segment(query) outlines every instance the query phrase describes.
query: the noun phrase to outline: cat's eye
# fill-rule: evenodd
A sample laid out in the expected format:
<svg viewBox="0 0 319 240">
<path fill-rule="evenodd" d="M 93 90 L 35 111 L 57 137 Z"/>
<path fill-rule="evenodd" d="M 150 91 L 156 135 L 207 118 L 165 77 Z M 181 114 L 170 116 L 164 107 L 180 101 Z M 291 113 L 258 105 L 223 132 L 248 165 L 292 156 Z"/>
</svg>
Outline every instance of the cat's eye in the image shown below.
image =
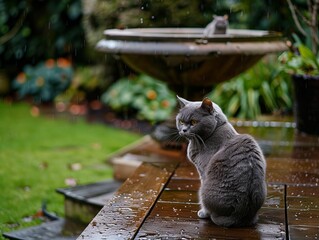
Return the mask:
<svg viewBox="0 0 319 240">
<path fill-rule="evenodd" d="M 182 125 L 184 125 L 184 122 L 181 120 L 179 120 L 179 124 Z"/>
<path fill-rule="evenodd" d="M 191 120 L 191 122 L 190 122 L 193 127 L 195 125 L 199 122 L 195 120 Z"/>
</svg>

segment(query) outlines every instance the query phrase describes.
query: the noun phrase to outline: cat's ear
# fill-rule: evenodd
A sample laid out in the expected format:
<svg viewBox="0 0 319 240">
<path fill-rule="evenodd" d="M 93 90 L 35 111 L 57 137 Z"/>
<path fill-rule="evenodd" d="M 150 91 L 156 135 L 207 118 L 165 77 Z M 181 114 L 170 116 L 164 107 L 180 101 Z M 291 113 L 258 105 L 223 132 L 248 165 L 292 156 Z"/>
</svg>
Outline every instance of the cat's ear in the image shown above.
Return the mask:
<svg viewBox="0 0 319 240">
<path fill-rule="evenodd" d="M 178 96 L 176 96 L 181 108 L 182 108 L 188 104 L 189 104 L 189 101 L 185 100 L 187 99 L 182 98 L 177 95 Z"/>
<path fill-rule="evenodd" d="M 210 113 L 214 112 L 213 111 L 213 104 L 211 100 L 209 98 L 205 97 L 202 102 L 201 107 L 203 109 L 209 112 Z"/>
</svg>

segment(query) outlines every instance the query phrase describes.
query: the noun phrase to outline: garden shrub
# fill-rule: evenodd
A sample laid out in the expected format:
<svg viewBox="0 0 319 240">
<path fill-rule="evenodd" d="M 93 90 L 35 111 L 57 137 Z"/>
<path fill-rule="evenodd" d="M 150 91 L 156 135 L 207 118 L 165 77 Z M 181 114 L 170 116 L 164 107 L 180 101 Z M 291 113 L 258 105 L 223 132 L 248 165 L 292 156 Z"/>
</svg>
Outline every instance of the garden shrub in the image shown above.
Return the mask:
<svg viewBox="0 0 319 240">
<path fill-rule="evenodd" d="M 68 60 L 63 58 L 56 59 L 58 60 L 50 59 L 40 63 L 34 67 L 28 65 L 24 68 L 23 72 L 19 73 L 13 82 L 13 87 L 17 92 L 20 99 L 27 96 L 32 96 L 35 102 L 52 102 L 56 96 L 66 90 L 69 86 L 72 80 L 73 74 L 73 70 L 71 64 Z"/>
<path fill-rule="evenodd" d="M 220 106 L 228 117 L 237 117 L 245 119 L 254 119 L 261 114 L 269 114 L 290 112 L 292 108 L 292 92 L 290 79 L 283 75 L 277 64 L 276 59 L 267 58 L 268 61 L 261 61 L 250 69 L 229 81 L 218 84 L 210 94 L 208 94 L 210 98 Z"/>
<path fill-rule="evenodd" d="M 176 104 L 175 96 L 168 88 L 165 84 L 160 81 L 145 75 L 140 75 L 131 79 L 129 78 L 122 78 L 115 83 L 102 95 L 101 100 L 103 103 L 109 106 L 114 110 L 118 112 L 137 112 L 137 117 L 140 119 L 144 119 L 153 122 L 153 123 L 165 120 L 170 116 Z"/>
<path fill-rule="evenodd" d="M 26 65 L 34 65 L 41 61 L 51 58 L 68 57 L 76 58 L 78 62 L 83 58 L 83 49 L 85 45 L 84 37 L 84 33 L 81 22 L 82 18 L 82 9 L 80 0 L 65 0 L 61 1 L 49 0 L 45 1 L 37 0 L 9 0 L 11 1 L 0 0 L 0 68 L 9 70 L 12 77 Z"/>
</svg>

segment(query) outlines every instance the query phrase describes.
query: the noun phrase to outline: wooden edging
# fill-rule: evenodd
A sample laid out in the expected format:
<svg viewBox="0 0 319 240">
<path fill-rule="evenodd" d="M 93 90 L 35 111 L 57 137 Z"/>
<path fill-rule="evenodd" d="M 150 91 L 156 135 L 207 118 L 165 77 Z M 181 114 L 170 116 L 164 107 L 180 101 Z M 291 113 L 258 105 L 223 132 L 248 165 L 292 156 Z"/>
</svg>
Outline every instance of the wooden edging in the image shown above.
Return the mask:
<svg viewBox="0 0 319 240">
<path fill-rule="evenodd" d="M 77 239 L 81 240 L 85 239 L 89 240 L 100 239 L 133 239 L 141 225 L 144 221 L 162 191 L 178 165 L 178 161 L 173 159 L 169 162 L 153 163 L 143 163 L 135 172 L 132 176 L 126 180 L 114 196 L 101 210 L 81 234 Z"/>
</svg>

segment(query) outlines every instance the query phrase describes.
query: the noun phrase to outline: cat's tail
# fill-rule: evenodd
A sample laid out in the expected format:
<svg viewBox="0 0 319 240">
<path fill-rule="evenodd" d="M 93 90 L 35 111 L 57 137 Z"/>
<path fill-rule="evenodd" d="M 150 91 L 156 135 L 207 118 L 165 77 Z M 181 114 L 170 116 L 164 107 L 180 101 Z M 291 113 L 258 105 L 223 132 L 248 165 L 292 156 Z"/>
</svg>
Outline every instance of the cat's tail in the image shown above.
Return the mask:
<svg viewBox="0 0 319 240">
<path fill-rule="evenodd" d="M 254 213 L 250 212 L 243 216 L 234 215 L 228 216 L 217 216 L 213 214 L 210 216 L 212 221 L 217 225 L 225 227 L 247 227 L 255 225 L 257 223 L 258 217 L 257 212 Z"/>
</svg>

